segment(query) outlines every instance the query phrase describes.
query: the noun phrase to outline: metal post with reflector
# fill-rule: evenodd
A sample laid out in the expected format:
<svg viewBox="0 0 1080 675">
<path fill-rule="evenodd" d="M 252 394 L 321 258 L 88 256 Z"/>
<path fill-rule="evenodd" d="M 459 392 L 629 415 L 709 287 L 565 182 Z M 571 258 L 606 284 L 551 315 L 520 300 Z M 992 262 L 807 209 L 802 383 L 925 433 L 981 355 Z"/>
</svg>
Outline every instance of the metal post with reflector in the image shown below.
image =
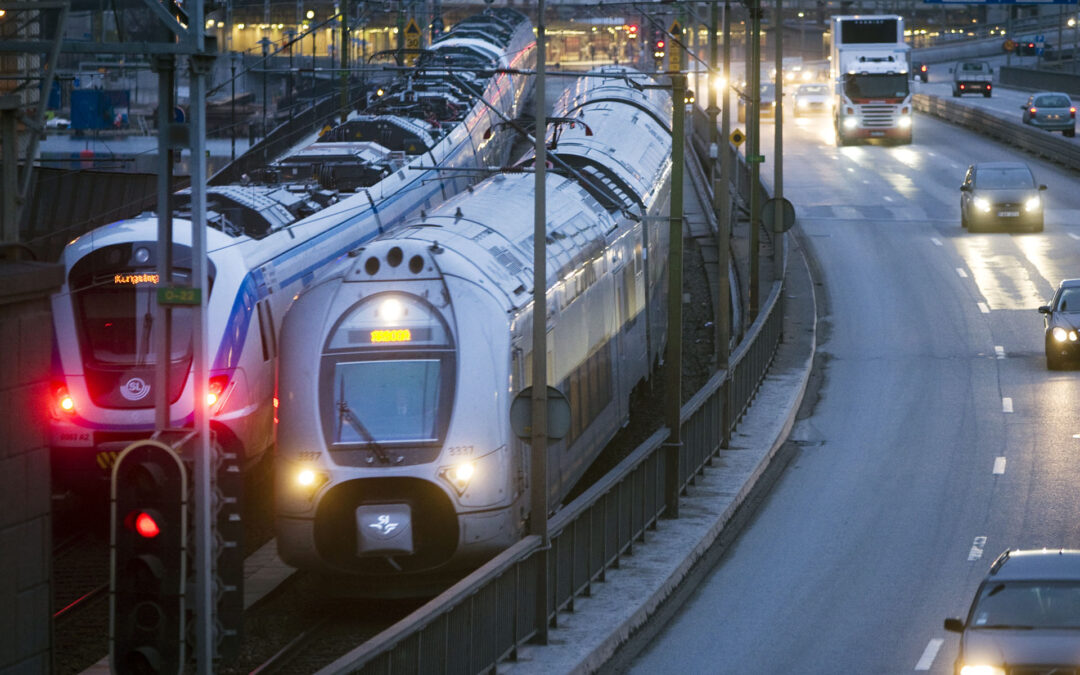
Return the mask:
<svg viewBox="0 0 1080 675">
<path fill-rule="evenodd" d="M 181 673 L 185 660 L 185 590 L 187 574 L 187 470 L 179 455 L 167 444 L 155 439 L 132 442 L 118 457 L 113 468 L 111 491 L 110 630 L 110 662 L 112 672 L 118 674 Z"/>
</svg>

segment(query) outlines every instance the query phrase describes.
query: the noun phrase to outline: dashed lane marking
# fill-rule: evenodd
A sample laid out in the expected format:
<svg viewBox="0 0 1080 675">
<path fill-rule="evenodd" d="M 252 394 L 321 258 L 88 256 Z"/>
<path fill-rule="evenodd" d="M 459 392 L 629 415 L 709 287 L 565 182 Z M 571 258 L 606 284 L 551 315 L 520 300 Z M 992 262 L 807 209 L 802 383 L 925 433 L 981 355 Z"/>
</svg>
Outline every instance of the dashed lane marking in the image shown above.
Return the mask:
<svg viewBox="0 0 1080 675">
<path fill-rule="evenodd" d="M 979 310 L 983 313 L 986 314 L 990 313 L 990 311 L 989 307 L 986 303 L 982 302 L 979 302 L 978 305 Z"/>
<path fill-rule="evenodd" d="M 974 539 L 973 544 L 969 552 L 968 561 L 974 561 L 979 560 L 982 556 L 985 545 L 987 540 L 987 536 L 979 536 Z"/>
<path fill-rule="evenodd" d="M 956 271 L 961 278 L 967 278 L 968 276 L 967 272 L 964 269 L 960 268 L 956 268 Z"/>
<path fill-rule="evenodd" d="M 1080 240 L 1080 235 L 1071 232 L 1067 234 L 1069 236 L 1075 240 Z"/>
<path fill-rule="evenodd" d="M 999 345 L 995 345 L 994 349 L 995 351 L 995 355 L 997 359 L 1004 359 L 1006 357 L 1004 347 Z"/>
<path fill-rule="evenodd" d="M 1011 397 L 1002 397 L 1002 407 L 1003 413 L 1013 413 L 1013 401 Z"/>
<path fill-rule="evenodd" d="M 944 245 L 943 244 L 942 241 L 935 237 L 932 237 L 931 240 L 935 245 L 940 247 Z"/>
<path fill-rule="evenodd" d="M 914 669 L 917 671 L 928 671 L 931 667 L 935 659 L 938 652 L 943 644 L 944 640 L 940 638 L 936 638 L 930 640 L 923 652 Z"/>
<path fill-rule="evenodd" d="M 998 475 L 1004 474 L 1006 465 L 1006 458 L 1002 456 L 995 458 L 993 470 L 993 474 Z"/>
</svg>

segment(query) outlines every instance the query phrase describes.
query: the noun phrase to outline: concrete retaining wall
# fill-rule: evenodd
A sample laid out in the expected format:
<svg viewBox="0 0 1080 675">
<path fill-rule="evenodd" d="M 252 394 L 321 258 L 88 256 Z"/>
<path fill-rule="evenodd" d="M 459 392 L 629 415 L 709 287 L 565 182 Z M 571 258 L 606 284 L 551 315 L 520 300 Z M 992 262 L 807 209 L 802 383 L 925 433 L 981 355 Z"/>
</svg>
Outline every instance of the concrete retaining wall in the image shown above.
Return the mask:
<svg viewBox="0 0 1080 675">
<path fill-rule="evenodd" d="M 0 262 L 0 393 L 0 673 L 52 673 L 51 520 L 51 496 L 47 428 L 52 327 L 49 295 L 59 287 L 63 278 L 63 266 L 53 264 Z"/>
</svg>

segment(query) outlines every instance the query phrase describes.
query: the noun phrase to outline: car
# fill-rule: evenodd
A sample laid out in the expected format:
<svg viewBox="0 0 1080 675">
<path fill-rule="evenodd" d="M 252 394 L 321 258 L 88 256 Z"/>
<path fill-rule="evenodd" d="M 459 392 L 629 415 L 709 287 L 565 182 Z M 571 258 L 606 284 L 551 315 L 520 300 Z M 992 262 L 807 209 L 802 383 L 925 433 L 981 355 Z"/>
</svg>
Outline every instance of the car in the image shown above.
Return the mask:
<svg viewBox="0 0 1080 675">
<path fill-rule="evenodd" d="M 1029 167 L 1024 162 L 977 162 L 968 168 L 960 188 L 961 196 L 961 226 L 973 232 L 981 228 L 995 225 L 1013 229 L 1021 227 L 1033 232 L 1041 232 L 1044 228 L 1043 200 L 1040 192 L 1047 190 L 1046 186 L 1037 184 Z"/>
<path fill-rule="evenodd" d="M 1073 360 L 1080 355 L 1080 341 L 1077 336 L 1080 331 L 1080 279 L 1068 279 L 1061 281 L 1049 305 L 1039 306 L 1038 311 L 1044 316 L 1045 349 L 1046 365 L 1049 370 L 1059 370 L 1067 360 Z"/>
<path fill-rule="evenodd" d="M 1049 131 L 1061 131 L 1065 137 L 1075 137 L 1075 125 L 1076 109 L 1067 93 L 1060 92 L 1038 92 L 1030 95 L 1028 100 L 1022 107 L 1022 123 Z"/>
<path fill-rule="evenodd" d="M 764 118 L 768 117 L 775 118 L 776 99 L 775 94 L 775 85 L 771 82 L 762 82 L 760 85 L 760 117 Z M 745 102 L 740 98 L 737 117 L 740 122 L 746 121 L 746 109 Z"/>
<path fill-rule="evenodd" d="M 928 64 L 917 62 L 913 62 L 911 71 L 913 79 L 917 78 L 926 83 L 928 80 Z"/>
<path fill-rule="evenodd" d="M 948 70 L 953 75 L 952 96 L 957 97 L 970 93 L 980 94 L 987 98 L 991 97 L 992 89 L 993 69 L 987 61 L 971 60 L 956 62 L 956 65 Z"/>
<path fill-rule="evenodd" d="M 1080 550 L 1043 549 L 1039 550 L 1006 550 L 992 564 L 988 573 L 980 584 L 966 618 L 948 618 L 944 620 L 944 630 L 960 633 L 960 646 L 954 668 L 955 675 L 1010 675 L 1044 673 L 1076 673 L 1080 663 Z"/>
<path fill-rule="evenodd" d="M 795 87 L 793 98 L 794 108 L 793 113 L 796 117 L 801 115 L 819 113 L 830 113 L 832 106 L 833 96 L 829 86 L 825 84 L 805 83 Z"/>
<path fill-rule="evenodd" d="M 53 117 L 45 121 L 45 129 L 68 129 L 71 123 L 69 119 L 62 117 Z"/>
</svg>

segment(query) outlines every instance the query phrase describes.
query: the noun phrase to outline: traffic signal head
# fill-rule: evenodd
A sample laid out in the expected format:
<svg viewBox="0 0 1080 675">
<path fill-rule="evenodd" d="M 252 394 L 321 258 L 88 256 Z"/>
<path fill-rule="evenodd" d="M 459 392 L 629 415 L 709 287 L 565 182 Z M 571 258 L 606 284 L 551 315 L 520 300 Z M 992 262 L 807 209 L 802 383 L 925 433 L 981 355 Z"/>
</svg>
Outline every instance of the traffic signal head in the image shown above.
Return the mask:
<svg viewBox="0 0 1080 675">
<path fill-rule="evenodd" d="M 180 673 L 184 663 L 184 598 L 186 578 L 187 490 L 186 469 L 179 457 L 169 446 L 158 441 L 149 440 L 134 443 L 122 452 L 114 465 L 112 491 L 110 654 L 114 673 Z"/>
</svg>

